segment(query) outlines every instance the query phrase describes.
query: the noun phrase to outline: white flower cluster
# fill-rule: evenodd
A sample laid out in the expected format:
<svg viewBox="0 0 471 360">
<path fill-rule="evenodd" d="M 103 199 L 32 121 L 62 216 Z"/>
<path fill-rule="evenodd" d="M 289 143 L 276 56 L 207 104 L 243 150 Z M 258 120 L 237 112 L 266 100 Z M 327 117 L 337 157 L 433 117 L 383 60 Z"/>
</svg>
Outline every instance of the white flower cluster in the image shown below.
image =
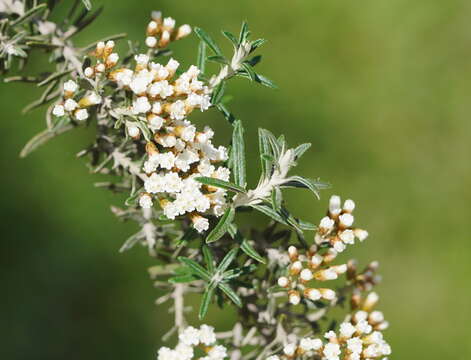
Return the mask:
<svg viewBox="0 0 471 360">
<path fill-rule="evenodd" d="M 100 104 L 102 100 L 101 96 L 94 92 L 88 92 L 79 99 L 74 99 L 79 93 L 79 86 L 74 80 L 69 80 L 63 84 L 64 93 L 62 102 L 55 105 L 52 111 L 52 115 L 59 117 L 66 116 L 64 115 L 72 116 L 75 120 L 82 121 L 86 120 L 89 116 L 87 108 Z"/>
<path fill-rule="evenodd" d="M 345 321 L 340 324 L 338 332 L 330 331 L 324 334 L 324 338 L 328 341 L 324 343 L 323 339 L 306 337 L 297 342 L 292 342 L 288 343 L 284 346 L 282 355 L 273 355 L 267 358 L 267 360 L 279 360 L 282 358 L 286 358 L 290 359 L 315 356 L 323 360 L 346 360 L 379 359 L 388 360 L 383 356 L 387 356 L 391 354 L 391 346 L 384 340 L 382 332 L 388 327 L 388 323 L 384 319 L 383 314 L 379 311 L 370 311 L 360 310 L 347 317 Z M 375 293 L 370 293 L 365 301 L 371 307 L 377 302 L 378 298 Z"/>
<path fill-rule="evenodd" d="M 184 329 L 179 335 L 179 341 L 176 347 L 173 349 L 166 347 L 162 347 L 159 349 L 157 359 L 160 360 L 190 360 L 194 358 L 195 354 L 194 348 L 199 346 L 206 355 L 203 357 L 199 357 L 199 360 L 224 360 L 227 356 L 227 351 L 226 347 L 216 344 L 216 336 L 213 327 L 206 325 L 202 325 L 199 329 L 190 326 Z"/>
<path fill-rule="evenodd" d="M 344 252 L 346 245 L 354 244 L 355 238 L 357 238 L 361 241 L 365 240 L 368 236 L 368 232 L 364 230 L 352 227 L 354 220 L 352 213 L 355 207 L 353 200 L 346 200 L 342 208 L 341 203 L 341 198 L 335 195 L 330 198 L 328 215 L 321 219 L 319 226 L 319 229 L 315 236 L 315 240 L 316 244 L 320 245 L 325 243 L 329 243 L 337 253 Z"/>
<path fill-rule="evenodd" d="M 172 59 L 164 66 L 150 61 L 147 55 L 136 55 L 136 67 L 135 71 L 125 68 L 117 69 L 110 74 L 110 78 L 121 87 L 131 90 L 135 94 L 131 111 L 134 115 L 145 120 L 149 129 L 153 134 L 153 140 L 147 144 L 148 159 L 143 166 L 143 170 L 149 176 L 144 185 L 146 192 L 141 195 L 139 203 L 144 208 L 153 207 L 153 195 L 157 196 L 166 216 L 171 219 L 188 213 L 193 221 L 193 226 L 200 232 L 207 230 L 209 226 L 208 220 L 199 214 L 222 215 L 226 207 L 226 190 L 204 186 L 193 179 L 203 176 L 229 181 L 230 169 L 215 166 L 216 163 L 227 160 L 227 149 L 223 146 L 215 147 L 212 143 L 214 132 L 207 126 L 203 132 L 198 132 L 195 126 L 185 118 L 195 109 L 206 110 L 210 107 L 209 89 L 198 79 L 199 69 L 193 65 L 173 81 L 172 79 L 180 63 Z M 127 130 L 129 135 L 136 138 L 140 135 L 138 126 L 128 121 Z"/>
<path fill-rule="evenodd" d="M 298 249 L 294 246 L 288 247 L 288 253 L 291 264 L 288 267 L 288 276 L 283 276 L 278 279 L 278 285 L 288 290 L 288 297 L 291 304 L 296 305 L 300 303 L 302 296 L 313 301 L 323 299 L 331 301 L 336 298 L 336 293 L 332 289 L 326 288 L 317 288 L 308 285 L 312 282 L 321 281 L 336 280 L 340 274 L 344 274 L 347 270 L 347 264 L 329 266 L 328 264 L 335 259 L 336 254 L 329 251 L 325 254 L 321 254 L 317 246 L 313 245 L 305 254 L 299 254 Z"/>
<path fill-rule="evenodd" d="M 190 26 L 186 24 L 181 26 L 176 29 L 176 21 L 170 17 L 162 18 L 162 13 L 158 11 L 154 11 L 152 14 L 152 19 L 147 26 L 146 32 L 147 36 L 145 42 L 148 47 L 153 48 L 163 48 L 167 46 L 171 41 L 179 40 L 189 35 L 192 30 Z"/>
</svg>

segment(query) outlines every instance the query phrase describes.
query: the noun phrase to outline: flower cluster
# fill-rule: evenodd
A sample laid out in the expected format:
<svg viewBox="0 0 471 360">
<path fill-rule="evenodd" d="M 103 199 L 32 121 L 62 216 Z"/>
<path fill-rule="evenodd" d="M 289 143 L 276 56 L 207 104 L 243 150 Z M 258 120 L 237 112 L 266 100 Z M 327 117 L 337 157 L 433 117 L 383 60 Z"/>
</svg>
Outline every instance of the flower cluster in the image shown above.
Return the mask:
<svg viewBox="0 0 471 360">
<path fill-rule="evenodd" d="M 215 147 L 212 143 L 214 132 L 207 126 L 203 132 L 198 132 L 195 126 L 185 118 L 195 109 L 206 110 L 210 107 L 210 90 L 198 78 L 200 71 L 196 66 L 192 66 L 177 78 L 173 79 L 179 63 L 172 59 L 165 65 L 149 62 L 148 56 L 142 54 L 135 57 L 137 63 L 135 71 L 123 68 L 114 71 L 109 75 L 120 87 L 124 87 L 132 91 L 134 95 L 131 111 L 133 115 L 146 121 L 152 136 L 146 147 L 148 157 L 143 166 L 143 170 L 149 176 L 144 185 L 145 191 L 140 198 L 140 205 L 145 209 L 153 206 L 152 195 L 157 196 L 166 216 L 171 219 L 188 213 L 196 230 L 200 232 L 207 230 L 209 226 L 208 220 L 199 214 L 223 215 L 226 204 L 226 190 L 204 186 L 194 179 L 203 176 L 228 181 L 230 174 L 229 168 L 214 166 L 219 162 L 227 160 L 227 150 L 224 146 Z M 138 123 L 127 121 L 127 132 L 132 137 L 137 139 L 140 135 Z"/>
<path fill-rule="evenodd" d="M 383 338 L 382 331 L 388 327 L 388 323 L 384 319 L 382 312 L 372 310 L 378 299 L 377 293 L 370 293 L 363 302 L 361 310 L 355 312 L 347 317 L 340 325 L 337 333 L 331 330 L 324 334 L 326 341 L 319 338 L 306 337 L 302 338 L 298 341 L 286 343 L 283 349 L 283 354 L 269 356 L 266 360 L 280 360 L 280 358 L 292 359 L 299 358 L 306 356 L 311 357 L 315 355 L 323 360 L 341 360 L 382 359 L 391 354 L 391 349 L 389 345 Z"/>
<path fill-rule="evenodd" d="M 66 116 L 67 115 L 79 121 L 84 121 L 89 117 L 89 113 L 87 109 L 92 106 L 100 104 L 102 101 L 102 97 L 95 92 L 86 92 L 84 96 L 82 90 L 81 92 L 78 85 L 74 80 L 69 80 L 63 84 L 63 98 L 61 102 L 55 105 L 52 111 L 52 114 L 58 117 Z"/>
<path fill-rule="evenodd" d="M 145 42 L 148 47 L 153 48 L 163 48 L 167 46 L 170 42 L 174 41 L 179 40 L 189 35 L 192 31 L 190 26 L 186 24 L 179 26 L 181 27 L 176 28 L 176 21 L 170 17 L 162 18 L 162 13 L 159 11 L 154 11 L 152 14 L 152 19 L 147 26 L 146 32 L 147 36 Z"/>
<path fill-rule="evenodd" d="M 166 347 L 161 347 L 158 352 L 157 360 L 190 360 L 194 358 L 195 354 L 195 348 L 198 347 L 206 355 L 198 358 L 201 360 L 224 360 L 227 356 L 227 351 L 226 347 L 216 344 L 216 336 L 213 327 L 206 325 L 201 325 L 199 329 L 190 326 L 184 329 L 179 335 L 179 341 L 176 347 L 173 349 Z"/>
<path fill-rule="evenodd" d="M 352 213 L 355 207 L 355 203 L 349 199 L 345 201 L 343 207 L 341 205 L 341 198 L 338 196 L 331 196 L 329 203 L 328 215 L 321 219 L 318 231 L 315 236 L 315 241 L 317 245 L 328 244 L 338 253 L 345 251 L 346 245 L 354 244 L 355 238 L 357 238 L 361 241 L 365 240 L 368 236 L 368 232 L 361 229 L 352 227 L 354 220 Z"/>
<path fill-rule="evenodd" d="M 303 296 L 308 299 L 314 301 L 322 299 L 329 300 L 333 300 L 337 297 L 333 290 L 326 288 L 316 288 L 308 285 L 312 281 L 321 281 L 336 280 L 339 275 L 346 273 L 348 268 L 347 264 L 335 265 L 329 265 L 345 248 L 346 244 L 353 244 L 356 236 L 362 241 L 367 237 L 368 233 L 364 230 L 352 228 L 353 220 L 352 212 L 355 206 L 353 200 L 346 200 L 342 209 L 340 206 L 340 197 L 335 195 L 330 198 L 328 215 L 321 220 L 318 231 L 315 236 L 315 242 L 305 254 L 299 254 L 298 249 L 292 245 L 288 249 L 288 253 L 290 261 L 288 276 L 283 276 L 278 279 L 278 285 L 288 290 L 289 302 L 294 305 L 298 304 Z"/>
</svg>

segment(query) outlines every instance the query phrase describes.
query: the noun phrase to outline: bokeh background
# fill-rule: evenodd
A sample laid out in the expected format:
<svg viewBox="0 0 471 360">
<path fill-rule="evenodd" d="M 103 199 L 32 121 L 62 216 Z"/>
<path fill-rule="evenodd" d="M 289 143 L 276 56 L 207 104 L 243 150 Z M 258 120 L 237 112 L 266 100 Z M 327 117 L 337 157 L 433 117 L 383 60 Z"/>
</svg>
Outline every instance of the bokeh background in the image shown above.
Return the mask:
<svg viewBox="0 0 471 360">
<path fill-rule="evenodd" d="M 362 262 L 379 259 L 384 280 L 379 290 L 382 296 L 381 307 L 392 324 L 386 335 L 393 347 L 393 359 L 471 359 L 470 253 L 471 179 L 471 119 L 471 2 L 464 0 L 366 0 L 358 1 L 324 0 L 256 1 L 164 0 L 160 1 L 94 0 L 94 6 L 105 4 L 105 14 L 78 39 L 82 45 L 107 35 L 126 31 L 133 40 L 141 39 L 151 9 L 161 9 L 179 21 L 203 27 L 222 44 L 221 28 L 237 32 L 242 20 L 247 18 L 254 33 L 270 40 L 260 52 L 265 56 L 259 70 L 280 85 L 276 91 L 252 84 L 242 79 L 233 81 L 229 90 L 234 96 L 231 107 L 246 124 L 250 154 L 249 176 L 254 182 L 258 172 L 256 156 L 256 127 L 266 127 L 278 134 L 284 133 L 290 143 L 313 142 L 313 147 L 298 166 L 297 172 L 331 181 L 333 189 L 324 192 L 320 202 L 303 192 L 290 192 L 288 206 L 308 220 L 317 222 L 332 192 L 357 200 L 356 221 L 370 231 L 371 237 L 352 252 Z M 1 208 L 1 291 L 0 352 L 2 359 L 153 359 L 162 334 L 173 324 L 170 317 L 152 303 L 158 295 L 147 275 L 146 268 L 153 264 L 142 247 L 125 254 L 117 253 L 122 241 L 135 230 L 132 224 L 119 223 L 108 210 L 110 204 L 121 205 L 122 199 L 92 186 L 100 177 L 91 176 L 75 154 L 92 138 L 92 129 L 73 132 L 53 141 L 22 161 L 17 156 L 23 144 L 44 126 L 42 109 L 22 117 L 19 110 L 39 93 L 29 85 L 1 85 Z M 197 119 L 199 125 L 209 124 L 217 130 L 219 143 L 228 142 L 230 128 L 218 113 L 210 111 Z M 175 56 L 189 64 L 195 59 L 197 42 L 194 37 L 177 45 Z M 209 322 L 221 328 L 230 328 L 234 317 L 228 312 L 211 316 Z"/>
</svg>

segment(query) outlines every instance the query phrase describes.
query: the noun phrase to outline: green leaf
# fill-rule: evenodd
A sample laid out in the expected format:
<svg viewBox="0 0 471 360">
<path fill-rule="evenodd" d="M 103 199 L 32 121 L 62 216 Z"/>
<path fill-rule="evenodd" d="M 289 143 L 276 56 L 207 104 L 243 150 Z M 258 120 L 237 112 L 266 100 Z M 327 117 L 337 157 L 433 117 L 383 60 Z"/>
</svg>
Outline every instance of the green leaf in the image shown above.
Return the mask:
<svg viewBox="0 0 471 360">
<path fill-rule="evenodd" d="M 203 296 L 199 311 L 199 319 L 202 320 L 205 316 L 206 315 L 213 296 L 215 287 L 211 285 L 206 288 L 206 289 L 203 295 Z"/>
<path fill-rule="evenodd" d="M 73 69 L 69 69 L 61 72 L 57 72 L 50 75 L 48 77 L 37 84 L 38 87 L 41 87 L 48 84 L 57 79 L 59 79 L 73 71 Z"/>
<path fill-rule="evenodd" d="M 232 137 L 232 149 L 231 154 L 233 162 L 233 167 L 234 179 L 236 184 L 242 187 L 246 187 L 246 169 L 245 150 L 244 135 L 244 131 L 241 120 L 236 120 L 234 123 L 234 127 Z"/>
<path fill-rule="evenodd" d="M 218 46 L 210 36 L 202 29 L 198 27 L 197 26 L 194 30 L 196 34 L 201 40 L 205 42 L 208 47 L 217 55 L 223 56 L 221 55 L 223 55 L 219 47 Z"/>
<path fill-rule="evenodd" d="M 83 5 L 85 6 L 88 11 L 90 11 L 92 7 L 91 1 L 89 0 L 82 0 Z"/>
<path fill-rule="evenodd" d="M 218 223 L 206 238 L 206 243 L 209 243 L 214 242 L 220 239 L 227 231 L 233 220 L 235 215 L 235 211 L 234 207 L 230 206 L 225 212 L 224 214 L 221 218 Z"/>
<path fill-rule="evenodd" d="M 221 275 L 226 282 L 245 274 L 252 272 L 257 269 L 257 265 L 253 264 L 251 264 L 251 265 L 240 268 L 232 269 L 225 272 Z"/>
<path fill-rule="evenodd" d="M 298 146 L 294 149 L 294 151 L 296 158 L 300 158 L 311 146 L 311 143 L 305 143 Z"/>
<path fill-rule="evenodd" d="M 11 24 L 12 27 L 15 26 L 19 25 L 25 22 L 40 12 L 41 12 L 47 9 L 47 4 L 43 3 L 32 8 L 27 11 L 22 15 L 13 21 Z"/>
<path fill-rule="evenodd" d="M 216 87 L 213 91 L 211 98 L 211 104 L 216 105 L 220 103 L 222 98 L 224 94 L 225 88 L 225 81 L 221 81 Z"/>
<path fill-rule="evenodd" d="M 223 259 L 219 264 L 216 270 L 218 273 L 222 274 L 229 266 L 235 258 L 238 252 L 239 248 L 237 247 L 235 247 L 227 253 Z"/>
<path fill-rule="evenodd" d="M 197 66 L 204 75 L 205 70 L 206 56 L 206 46 L 205 42 L 201 41 L 200 41 L 198 49 L 197 64 Z"/>
<path fill-rule="evenodd" d="M 203 257 L 205 261 L 208 270 L 211 274 L 213 273 L 215 268 L 214 265 L 214 260 L 213 255 L 211 250 L 207 245 L 203 245 L 202 248 Z"/>
<path fill-rule="evenodd" d="M 261 61 L 262 57 L 261 55 L 257 55 L 250 59 L 245 61 L 245 63 L 246 63 L 252 67 L 256 66 L 260 61 Z"/>
<path fill-rule="evenodd" d="M 270 147 L 267 139 L 264 132 L 264 129 L 259 128 L 258 130 L 259 140 L 259 149 L 261 164 L 261 168 L 262 172 L 261 177 L 264 178 L 269 177 L 274 159 L 274 158 L 270 150 Z M 266 156 L 271 156 L 272 160 L 271 160 Z"/>
<path fill-rule="evenodd" d="M 231 41 L 231 42 L 234 46 L 236 49 L 238 46 L 238 41 L 236 37 L 231 33 L 227 31 L 222 31 L 222 33 L 227 39 Z"/>
<path fill-rule="evenodd" d="M 256 78 L 255 81 L 263 85 L 273 89 L 277 89 L 278 87 L 273 81 L 266 77 L 262 75 L 258 74 L 256 74 Z"/>
<path fill-rule="evenodd" d="M 255 260 L 261 263 L 265 264 L 266 262 L 263 258 L 253 247 L 247 239 L 244 239 L 241 244 L 241 250 L 249 256 Z"/>
<path fill-rule="evenodd" d="M 245 193 L 246 191 L 245 189 L 240 186 L 233 183 L 222 180 L 216 178 L 206 177 L 196 177 L 195 180 L 206 185 L 212 186 L 224 189 L 238 193 Z"/>
<path fill-rule="evenodd" d="M 265 39 L 257 39 L 251 43 L 251 52 L 252 52 L 263 45 L 267 40 Z"/>
<path fill-rule="evenodd" d="M 275 187 L 272 191 L 271 198 L 272 202 L 272 206 L 274 210 L 278 211 L 281 209 L 282 199 L 282 195 L 281 191 L 279 187 Z"/>
<path fill-rule="evenodd" d="M 291 187 L 306 188 L 312 191 L 317 198 L 319 199 L 320 197 L 319 190 L 324 189 L 329 186 L 326 184 L 322 183 L 322 182 L 310 179 L 299 176 L 290 176 L 285 183 L 281 184 L 282 187 Z"/>
<path fill-rule="evenodd" d="M 251 207 L 259 211 L 268 216 L 274 220 L 282 224 L 289 226 L 289 224 L 284 217 L 281 216 L 280 213 L 268 206 L 263 204 L 258 204 L 260 205 L 251 205 Z"/>
<path fill-rule="evenodd" d="M 250 65 L 246 63 L 242 63 L 242 67 L 244 68 L 246 74 L 251 81 L 256 81 L 257 79 L 257 75 Z"/>
<path fill-rule="evenodd" d="M 187 283 L 192 282 L 198 279 L 198 278 L 191 274 L 186 274 L 188 275 L 175 276 L 167 280 L 171 283 L 177 284 L 175 283 Z"/>
<path fill-rule="evenodd" d="M 238 43 L 239 45 L 245 42 L 250 34 L 249 27 L 248 29 L 248 24 L 245 20 L 242 24 L 241 30 L 240 32 L 239 39 Z"/>
<path fill-rule="evenodd" d="M 184 257 L 178 257 L 178 260 L 187 266 L 192 272 L 192 273 L 196 275 L 202 279 L 208 282 L 211 280 L 211 276 L 209 272 L 196 262 L 194 260 Z"/>
<path fill-rule="evenodd" d="M 242 307 L 242 302 L 240 298 L 235 292 L 229 285 L 223 283 L 219 283 L 218 286 L 218 288 L 224 292 L 238 307 Z"/>
<path fill-rule="evenodd" d="M 215 56 L 211 56 L 207 57 L 208 62 L 209 61 L 218 63 L 226 65 L 229 63 L 227 59 L 224 56 L 216 55 Z"/>
<path fill-rule="evenodd" d="M 216 108 L 221 112 L 228 122 L 232 124 L 236 119 L 234 115 L 226 108 L 226 106 L 221 103 L 220 103 L 216 105 Z"/>
</svg>

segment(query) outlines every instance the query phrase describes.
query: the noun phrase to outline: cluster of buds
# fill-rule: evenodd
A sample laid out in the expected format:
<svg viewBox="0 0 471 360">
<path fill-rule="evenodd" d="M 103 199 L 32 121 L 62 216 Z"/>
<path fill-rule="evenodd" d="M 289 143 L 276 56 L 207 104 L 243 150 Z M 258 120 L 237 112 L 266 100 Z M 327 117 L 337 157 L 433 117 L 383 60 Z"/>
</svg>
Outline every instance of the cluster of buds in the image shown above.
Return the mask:
<svg viewBox="0 0 471 360">
<path fill-rule="evenodd" d="M 198 329 L 191 326 L 184 329 L 179 335 L 179 341 L 176 347 L 173 349 L 166 347 L 161 347 L 158 352 L 157 360 L 190 360 L 194 358 L 195 354 L 195 347 L 200 348 L 205 355 L 204 357 L 197 357 L 201 360 L 224 360 L 227 356 L 227 351 L 226 347 L 216 344 L 216 335 L 213 327 L 207 325 L 203 325 Z"/>
<path fill-rule="evenodd" d="M 372 291 L 373 287 L 378 284 L 381 280 L 381 276 L 377 274 L 377 270 L 380 264 L 376 261 L 371 262 L 362 272 L 358 272 L 357 268 L 357 264 L 355 260 L 350 260 L 347 264 L 347 279 L 349 284 L 353 285 L 353 290 L 350 302 L 353 309 L 361 308 L 361 292 L 367 292 Z"/>
<path fill-rule="evenodd" d="M 103 42 L 98 42 L 95 50 L 90 54 L 98 60 L 95 65 L 84 68 L 84 75 L 88 78 L 95 78 L 110 71 L 114 66 L 116 66 L 119 60 L 119 55 L 113 51 L 115 46 L 115 42 L 110 40 L 105 43 Z"/>
<path fill-rule="evenodd" d="M 368 231 L 353 227 L 354 218 L 352 214 L 356 204 L 351 200 L 346 200 L 342 208 L 341 203 L 341 198 L 335 195 L 330 198 L 327 216 L 321 219 L 317 232 L 315 236 L 315 241 L 317 245 L 329 244 L 338 253 L 345 251 L 346 245 L 354 244 L 355 238 L 361 241 L 365 240 L 368 236 Z"/>
<path fill-rule="evenodd" d="M 102 100 L 101 96 L 94 92 L 86 92 L 83 96 L 83 91 L 80 91 L 78 84 L 74 80 L 69 80 L 63 84 L 63 98 L 60 103 L 56 104 L 51 112 L 56 117 L 69 116 L 79 121 L 85 121 L 89 116 L 87 108 L 100 104 Z"/>
<path fill-rule="evenodd" d="M 176 29 L 176 21 L 170 17 L 162 18 L 162 13 L 158 11 L 152 12 L 152 19 L 147 26 L 146 32 L 147 38 L 146 36 L 145 44 L 150 48 L 165 48 L 170 42 L 179 40 L 189 35 L 192 30 L 190 26 L 186 24 L 180 26 Z"/>
<path fill-rule="evenodd" d="M 383 357 L 391 354 L 391 348 L 387 342 L 383 339 L 382 331 L 388 327 L 388 323 L 384 319 L 383 314 L 379 311 L 371 311 L 379 299 L 377 293 L 370 293 L 363 302 L 361 310 L 355 312 L 347 317 L 340 325 L 337 333 L 333 331 L 326 332 L 324 336 L 325 340 L 318 338 L 302 338 L 300 341 L 288 343 L 284 346 L 282 355 L 273 355 L 267 358 L 267 360 L 293 359 L 309 357 L 313 357 L 325 360 L 357 360 L 380 359 L 387 360 Z"/>
<path fill-rule="evenodd" d="M 292 245 L 288 249 L 288 253 L 290 261 L 287 276 L 283 276 L 278 279 L 278 285 L 284 288 L 288 291 L 288 299 L 291 304 L 296 305 L 300 303 L 302 297 L 314 301 L 322 299 L 333 301 L 336 297 L 335 291 L 329 288 L 319 288 L 314 285 L 316 281 L 321 282 L 337 279 L 339 275 L 344 274 L 347 270 L 347 264 L 335 265 L 329 265 L 335 259 L 336 253 L 330 249 L 323 253 L 321 253 L 317 245 L 313 245 L 305 254 L 299 254 L 298 249 Z"/>
</svg>

